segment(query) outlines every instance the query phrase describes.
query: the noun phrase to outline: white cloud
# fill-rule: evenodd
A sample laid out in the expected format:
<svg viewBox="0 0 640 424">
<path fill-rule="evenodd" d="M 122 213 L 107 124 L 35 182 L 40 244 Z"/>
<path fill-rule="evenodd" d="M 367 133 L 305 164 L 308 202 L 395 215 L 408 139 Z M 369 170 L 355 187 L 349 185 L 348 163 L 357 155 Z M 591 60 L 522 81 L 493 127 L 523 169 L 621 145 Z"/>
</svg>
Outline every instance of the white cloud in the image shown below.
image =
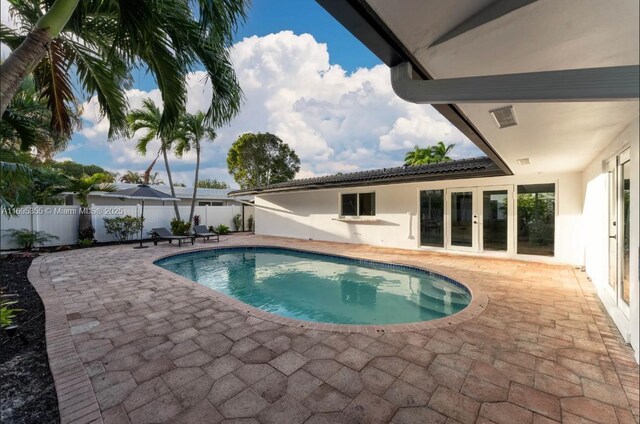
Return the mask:
<svg viewBox="0 0 640 424">
<path fill-rule="evenodd" d="M 290 30 L 262 37 L 252 36 L 237 43 L 232 47 L 231 56 L 246 98 L 241 113 L 226 127 L 219 129 L 217 140 L 203 149 L 202 163 L 204 178 L 231 179 L 226 172 L 226 152 L 237 136 L 245 132 L 273 132 L 293 147 L 303 162 L 299 177 L 304 177 L 400 165 L 405 152 L 415 145 L 424 146 L 441 141 L 458 144 L 452 156 L 481 154 L 479 150 L 431 106 L 410 104 L 397 97 L 391 88 L 388 68 L 383 65 L 360 69 L 348 75 L 339 65 L 331 65 L 326 45 L 318 42 L 309 34 L 295 35 Z M 106 138 L 108 123 L 100 119 L 95 101 L 85 103 L 84 117 L 86 121 L 82 134 L 95 146 L 106 146 L 115 168 L 144 169 L 156 153 L 151 147 L 146 157 L 140 157 L 135 150 L 136 140 L 117 140 L 107 144 Z M 211 89 L 202 72 L 194 72 L 188 79 L 188 111 L 207 110 Z M 193 154 L 181 160 L 171 158 L 177 180 L 188 184 L 192 179 Z M 149 92 L 135 89 L 128 92 L 130 107 L 138 107 L 146 96 L 160 104 L 160 94 L 157 89 Z M 161 171 L 164 167 L 160 160 L 156 170 Z"/>
</svg>

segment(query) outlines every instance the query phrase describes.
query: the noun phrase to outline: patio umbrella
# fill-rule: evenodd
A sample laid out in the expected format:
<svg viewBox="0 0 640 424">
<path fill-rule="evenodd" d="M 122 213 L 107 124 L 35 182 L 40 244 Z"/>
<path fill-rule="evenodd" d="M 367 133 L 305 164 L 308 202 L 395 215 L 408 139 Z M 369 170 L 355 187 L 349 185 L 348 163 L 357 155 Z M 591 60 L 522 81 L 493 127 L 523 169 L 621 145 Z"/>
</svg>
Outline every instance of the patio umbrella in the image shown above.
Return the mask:
<svg viewBox="0 0 640 424">
<path fill-rule="evenodd" d="M 142 205 L 141 218 L 144 223 L 144 204 L 145 200 L 174 201 L 179 201 L 180 199 L 150 187 L 145 184 L 141 184 L 135 187 L 102 194 L 103 197 L 116 197 L 122 199 L 137 199 L 141 200 Z M 143 246 L 143 224 L 140 231 L 140 245 L 133 248 L 146 248 L 149 246 Z"/>
</svg>

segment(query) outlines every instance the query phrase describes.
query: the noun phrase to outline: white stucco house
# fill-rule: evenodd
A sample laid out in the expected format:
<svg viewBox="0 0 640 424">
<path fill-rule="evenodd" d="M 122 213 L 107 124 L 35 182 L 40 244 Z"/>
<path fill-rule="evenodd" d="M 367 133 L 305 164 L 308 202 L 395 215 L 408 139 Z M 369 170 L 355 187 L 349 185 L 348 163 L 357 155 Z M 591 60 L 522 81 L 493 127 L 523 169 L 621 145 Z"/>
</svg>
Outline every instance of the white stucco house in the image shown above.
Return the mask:
<svg viewBox="0 0 640 424">
<path fill-rule="evenodd" d="M 637 0 L 533 0 L 511 1 L 465 0 L 446 2 L 435 0 L 410 0 L 399 2 L 380 0 L 317 0 L 320 4 L 389 66 L 393 88 L 401 98 L 414 103 L 431 104 L 485 153 L 486 157 L 415 167 L 401 167 L 313 178 L 234 192 L 230 195 L 255 195 L 256 234 L 332 241 L 567 264 L 583 267 L 623 337 L 632 345 L 637 361 L 640 350 L 639 272 L 640 240 L 639 51 L 639 6 Z"/>
</svg>

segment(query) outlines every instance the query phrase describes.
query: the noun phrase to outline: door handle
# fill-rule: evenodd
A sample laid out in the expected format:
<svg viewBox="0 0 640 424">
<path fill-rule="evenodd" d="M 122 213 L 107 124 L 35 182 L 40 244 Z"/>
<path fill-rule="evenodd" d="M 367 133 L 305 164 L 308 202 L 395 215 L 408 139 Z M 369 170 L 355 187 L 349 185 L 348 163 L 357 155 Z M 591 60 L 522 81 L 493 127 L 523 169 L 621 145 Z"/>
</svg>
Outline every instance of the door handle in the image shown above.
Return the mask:
<svg viewBox="0 0 640 424">
<path fill-rule="evenodd" d="M 617 239 L 617 236 L 615 235 L 611 236 L 610 234 L 609 238 L 616 239 Z"/>
</svg>

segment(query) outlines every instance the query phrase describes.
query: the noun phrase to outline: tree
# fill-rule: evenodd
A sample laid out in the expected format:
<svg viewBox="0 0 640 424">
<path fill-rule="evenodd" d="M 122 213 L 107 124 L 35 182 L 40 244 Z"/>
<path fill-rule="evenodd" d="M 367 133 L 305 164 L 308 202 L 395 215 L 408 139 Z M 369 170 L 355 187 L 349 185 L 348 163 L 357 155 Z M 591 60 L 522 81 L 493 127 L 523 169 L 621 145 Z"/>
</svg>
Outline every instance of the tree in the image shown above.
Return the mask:
<svg viewBox="0 0 640 424">
<path fill-rule="evenodd" d="M 114 191 L 115 187 L 111 182 L 111 176 L 104 174 L 95 174 L 91 176 L 85 176 L 78 178 L 69 178 L 67 183 L 63 189 L 65 191 L 69 191 L 73 193 L 77 196 L 81 206 L 85 208 L 89 206 L 88 199 L 88 195 L 93 191 Z"/>
<path fill-rule="evenodd" d="M 137 184 L 141 184 L 143 181 L 142 176 L 137 172 L 129 170 L 123 175 L 119 178 L 120 182 L 126 183 Z"/>
<path fill-rule="evenodd" d="M 178 142 L 175 149 L 176 155 L 180 157 L 189 150 L 194 149 L 196 153 L 196 162 L 194 184 L 189 218 L 188 222 L 192 222 L 195 208 L 199 178 L 200 159 L 201 149 L 201 141 L 206 139 L 212 142 L 217 137 L 213 127 L 207 123 L 206 115 L 203 111 L 199 111 L 194 114 L 185 113 L 183 124 L 186 137 Z"/>
<path fill-rule="evenodd" d="M 38 89 L 46 99 L 52 112 L 52 129 L 60 133 L 68 132 L 70 127 L 68 108 L 76 92 L 96 96 L 102 113 L 109 118 L 111 136 L 127 132 L 125 89 L 129 87 L 133 70 L 141 68 L 148 70 L 157 82 L 164 105 L 162 131 L 169 130 L 177 123 L 186 106 L 187 74 L 195 69 L 204 70 L 212 86 L 212 95 L 207 114 L 209 119 L 228 121 L 238 112 L 241 98 L 241 91 L 227 51 L 232 42 L 235 29 L 246 17 L 247 0 L 201 0 L 194 2 L 179 0 L 135 0 L 92 1 L 66 0 L 12 0 L 11 11 L 16 14 L 22 27 L 18 32 L 3 25 L 0 28 L 0 40 L 12 49 L 11 55 L 0 65 L 0 117 L 3 113 L 26 76 L 33 71 Z M 72 87 L 71 72 L 80 84 Z"/>
<path fill-rule="evenodd" d="M 431 162 L 433 153 L 431 147 L 424 148 L 420 148 L 416 145 L 413 150 L 406 153 L 405 158 L 405 166 L 414 166 L 426 164 Z"/>
<path fill-rule="evenodd" d="M 229 185 L 225 182 L 221 181 L 219 181 L 216 179 L 203 179 L 198 181 L 198 188 L 217 189 L 229 189 Z"/>
<path fill-rule="evenodd" d="M 151 185 L 164 185 L 164 183 L 162 179 L 160 178 L 158 173 L 157 172 L 151 175 L 150 176 L 148 182 Z"/>
<path fill-rule="evenodd" d="M 175 190 L 169 163 L 167 151 L 171 149 L 172 144 L 176 141 L 184 140 L 186 136 L 184 133 L 182 125 L 177 125 L 170 131 L 161 132 L 162 120 L 162 113 L 158 107 L 151 99 L 148 98 L 143 100 L 142 108 L 133 110 L 128 114 L 127 119 L 131 131 L 146 130 L 145 134 L 141 137 L 136 146 L 137 151 L 141 154 L 146 155 L 148 144 L 156 138 L 160 139 L 161 146 L 159 151 L 163 156 L 169 185 L 172 197 L 175 197 Z M 145 173 L 145 179 L 143 183 L 147 184 L 149 176 L 155 160 Z M 174 206 L 174 211 L 177 218 L 181 219 L 177 202 L 172 202 Z"/>
<path fill-rule="evenodd" d="M 247 133 L 240 136 L 233 144 L 228 152 L 227 161 L 229 172 L 241 188 L 262 187 L 281 182 L 292 180 L 300 168 L 300 160 L 294 151 L 278 137 L 269 133 Z"/>
<path fill-rule="evenodd" d="M 0 147 L 5 150 L 31 152 L 34 148 L 37 158 L 44 160 L 50 160 L 54 154 L 65 149 L 70 139 L 70 134 L 57 134 L 50 131 L 51 113 L 46 102 L 37 91 L 33 77 L 28 77 L 23 82 L 17 93 L 2 116 L 0 123 Z M 71 113 L 73 128 L 80 127 L 79 110 L 75 107 Z"/>
<path fill-rule="evenodd" d="M 80 178 L 84 176 L 91 176 L 95 174 L 102 174 L 109 175 L 111 179 L 109 182 L 115 182 L 115 176 L 103 168 L 97 165 L 84 165 L 70 160 L 60 161 L 51 160 L 42 163 L 42 167 L 48 167 L 58 171 L 67 176 L 73 178 Z"/>
<path fill-rule="evenodd" d="M 432 146 L 432 151 L 433 155 L 432 162 L 434 163 L 447 162 L 453 160 L 447 154 L 456 146 L 453 144 L 445 145 L 441 140 L 434 146 Z"/>
<path fill-rule="evenodd" d="M 69 178 L 67 184 L 60 190 L 65 191 L 69 191 L 75 194 L 78 198 L 80 202 L 79 221 L 78 233 L 82 233 L 91 228 L 91 211 L 89 208 L 88 197 L 91 191 L 105 191 L 110 192 L 115 191 L 115 187 L 112 183 L 113 177 L 108 174 L 102 174 L 98 173 L 91 176 L 85 176 L 78 178 Z"/>
<path fill-rule="evenodd" d="M 22 206 L 28 202 L 29 188 L 29 184 L 32 173 L 31 167 L 20 163 L 0 161 L 0 207 L 10 215 L 15 213 L 12 209 Z"/>
<path fill-rule="evenodd" d="M 453 160 L 447 155 L 455 146 L 455 144 L 446 145 L 441 141 L 435 145 L 422 148 L 415 146 L 413 150 L 406 153 L 405 158 L 405 166 L 413 166 L 445 162 Z"/>
</svg>

